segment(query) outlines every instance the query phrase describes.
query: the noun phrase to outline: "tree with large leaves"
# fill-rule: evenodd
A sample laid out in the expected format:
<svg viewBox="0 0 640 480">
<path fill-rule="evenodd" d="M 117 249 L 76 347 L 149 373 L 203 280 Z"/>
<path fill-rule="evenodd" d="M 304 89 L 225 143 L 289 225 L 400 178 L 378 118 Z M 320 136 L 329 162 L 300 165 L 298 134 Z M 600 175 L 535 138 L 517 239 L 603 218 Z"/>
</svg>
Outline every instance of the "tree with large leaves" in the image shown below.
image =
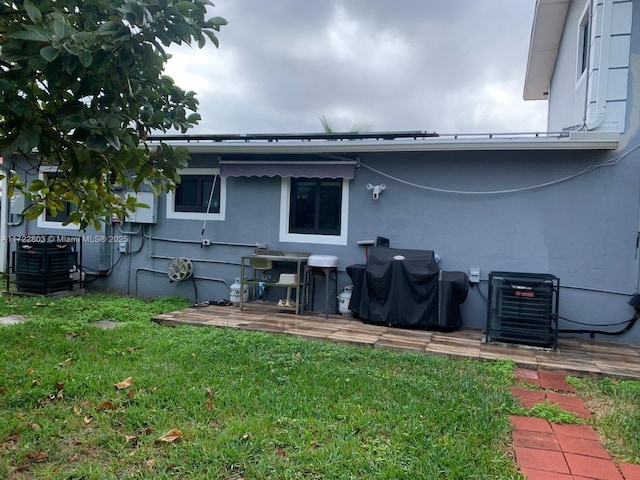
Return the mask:
<svg viewBox="0 0 640 480">
<path fill-rule="evenodd" d="M 88 226 L 101 227 L 101 220 L 114 214 L 122 216 L 136 208 L 135 196 L 121 197 L 113 186 L 118 183 L 136 191 L 144 181 L 157 193 L 174 188 L 179 179 L 177 170 L 184 167 L 188 159 L 187 150 L 163 144 L 154 147 L 147 144 L 146 139 L 150 132 L 177 130 L 184 133 L 201 119 L 197 112 L 198 102 L 193 91 L 183 91 L 163 70 L 169 57 L 167 46 L 187 44 L 203 48 L 208 40 L 218 47 L 216 34 L 227 21 L 220 17 L 207 18 L 207 7 L 214 5 L 208 0 L 29 0 L 9 2 L 0 0 L 0 154 L 6 159 L 16 155 L 26 158 L 35 170 L 44 165 L 57 165 L 57 173 L 24 185 L 17 176 L 10 180 L 12 187 L 22 190 L 30 200 L 26 218 L 36 218 L 47 208 L 54 216 L 68 202 L 74 206 L 69 221 L 84 229 Z"/>
</svg>

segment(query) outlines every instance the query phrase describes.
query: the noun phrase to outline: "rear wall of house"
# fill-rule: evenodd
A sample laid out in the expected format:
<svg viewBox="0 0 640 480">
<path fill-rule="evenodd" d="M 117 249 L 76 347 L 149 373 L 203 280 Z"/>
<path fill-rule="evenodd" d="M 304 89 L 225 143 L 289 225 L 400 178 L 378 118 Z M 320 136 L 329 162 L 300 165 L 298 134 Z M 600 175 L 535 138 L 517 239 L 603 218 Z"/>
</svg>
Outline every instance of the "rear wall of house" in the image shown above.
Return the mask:
<svg viewBox="0 0 640 480">
<path fill-rule="evenodd" d="M 240 256 L 252 254 L 257 244 L 265 244 L 271 249 L 338 255 L 340 263 L 339 287 L 352 283 L 344 267 L 365 261 L 365 250 L 357 241 L 388 237 L 391 247 L 411 249 L 433 249 L 441 258 L 441 270 L 467 272 L 472 267 L 481 269 L 481 283 L 470 291 L 462 310 L 465 326 L 483 328 L 486 321 L 487 278 L 490 271 L 549 273 L 560 277 L 560 316 L 586 324 L 613 324 L 629 319 L 635 311 L 627 304 L 631 295 L 637 291 L 638 271 L 637 249 L 639 192 L 638 155 L 636 151 L 622 158 L 616 152 L 446 152 L 399 154 L 361 154 L 355 177 L 349 184 L 348 244 L 336 245 L 285 243 L 279 241 L 281 179 L 277 177 L 228 177 L 225 220 L 209 222 L 166 219 L 166 196 L 158 198 L 158 222 L 150 225 L 126 224 L 110 226 L 102 233 L 129 238 L 129 253 L 118 253 L 119 244 L 84 243 L 84 265 L 92 271 L 107 269 L 109 274 L 92 282 L 90 286 L 115 290 L 138 296 L 179 295 L 197 302 L 229 298 L 229 286 L 240 273 Z M 174 257 L 187 257 L 193 262 L 195 279 L 171 283 L 166 273 L 167 262 Z M 191 167 L 217 166 L 217 155 L 195 155 Z M 25 221 L 12 229 L 12 236 L 40 232 L 34 222 Z M 368 183 L 388 185 L 377 201 L 366 187 Z M 613 339 L 640 342 L 640 326 L 633 332 Z M 589 328 L 563 320 L 560 326 L 564 329 Z M 212 245 L 201 247 L 202 238 L 209 239 Z M 70 233 L 49 228 L 48 233 Z M 604 167 L 604 160 L 616 164 Z M 270 292 L 276 298 L 284 292 Z"/>
</svg>

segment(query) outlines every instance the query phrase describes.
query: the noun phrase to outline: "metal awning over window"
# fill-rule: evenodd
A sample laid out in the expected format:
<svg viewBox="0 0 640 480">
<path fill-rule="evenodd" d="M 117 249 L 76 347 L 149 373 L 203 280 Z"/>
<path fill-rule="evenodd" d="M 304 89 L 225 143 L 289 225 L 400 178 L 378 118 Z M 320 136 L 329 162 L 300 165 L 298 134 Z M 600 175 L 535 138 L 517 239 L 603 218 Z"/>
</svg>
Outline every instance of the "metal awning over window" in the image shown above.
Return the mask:
<svg viewBox="0 0 640 480">
<path fill-rule="evenodd" d="M 264 176 L 271 177 L 275 176 L 301 178 L 332 178 L 353 179 L 355 175 L 355 168 L 358 161 L 337 161 L 333 160 L 325 161 L 283 161 L 279 162 L 263 161 L 220 160 L 220 175 L 223 177 L 239 177 Z"/>
</svg>

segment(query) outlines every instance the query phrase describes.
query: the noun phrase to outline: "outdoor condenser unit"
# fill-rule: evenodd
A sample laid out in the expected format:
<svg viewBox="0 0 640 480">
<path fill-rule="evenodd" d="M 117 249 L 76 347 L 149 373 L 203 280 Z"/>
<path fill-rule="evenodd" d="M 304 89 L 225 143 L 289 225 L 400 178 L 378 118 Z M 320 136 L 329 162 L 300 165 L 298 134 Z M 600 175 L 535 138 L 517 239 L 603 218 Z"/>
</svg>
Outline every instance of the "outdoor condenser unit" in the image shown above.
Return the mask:
<svg viewBox="0 0 640 480">
<path fill-rule="evenodd" d="M 18 291 L 44 295 L 73 289 L 75 281 L 71 272 L 74 267 L 81 271 L 81 254 L 82 244 L 79 237 L 57 237 L 56 236 L 33 236 L 33 241 L 29 240 L 16 242 L 16 248 L 12 255 L 12 271 L 15 275 L 15 284 Z M 80 287 L 82 287 L 82 280 L 80 279 Z"/>
<path fill-rule="evenodd" d="M 486 337 L 487 343 L 492 341 L 556 349 L 557 347 L 559 278 L 549 274 L 543 274 L 508 272 L 490 272 L 489 277 L 489 298 Z"/>
</svg>

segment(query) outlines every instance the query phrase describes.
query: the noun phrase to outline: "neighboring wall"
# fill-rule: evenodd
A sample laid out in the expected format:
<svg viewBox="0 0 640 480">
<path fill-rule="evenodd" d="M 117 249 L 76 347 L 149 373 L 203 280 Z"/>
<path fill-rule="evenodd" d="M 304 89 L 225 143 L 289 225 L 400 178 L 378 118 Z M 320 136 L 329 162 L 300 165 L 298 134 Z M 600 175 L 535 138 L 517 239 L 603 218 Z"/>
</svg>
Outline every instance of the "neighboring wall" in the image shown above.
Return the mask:
<svg viewBox="0 0 640 480">
<path fill-rule="evenodd" d="M 557 131 L 580 128 L 625 131 L 625 124 L 629 71 L 629 57 L 631 38 L 633 1 L 627 0 L 575 0 L 570 3 L 549 94 L 549 112 L 548 131 Z M 586 30 L 589 55 L 584 74 L 582 70 L 583 36 L 585 32 L 585 25 L 589 25 Z"/>
</svg>

